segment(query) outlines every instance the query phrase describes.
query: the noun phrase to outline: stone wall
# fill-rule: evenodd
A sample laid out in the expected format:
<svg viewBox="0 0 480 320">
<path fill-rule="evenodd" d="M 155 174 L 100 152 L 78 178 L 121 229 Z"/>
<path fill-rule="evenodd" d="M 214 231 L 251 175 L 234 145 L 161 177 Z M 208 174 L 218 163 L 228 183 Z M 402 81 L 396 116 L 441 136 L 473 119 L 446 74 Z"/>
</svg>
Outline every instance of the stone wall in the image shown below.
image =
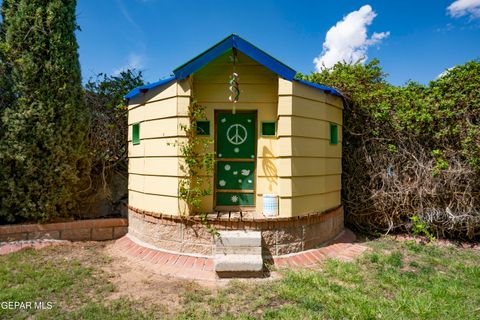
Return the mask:
<svg viewBox="0 0 480 320">
<path fill-rule="evenodd" d="M 209 215 L 206 220 L 217 230 L 258 230 L 262 232 L 262 248 L 264 257 L 279 256 L 303 251 L 322 246 L 335 238 L 344 230 L 344 217 L 343 210 L 341 206 L 334 209 L 319 213 L 313 213 L 305 216 L 289 218 L 276 218 L 242 217 L 238 215 Z M 158 249 L 204 256 L 211 256 L 214 252 L 214 241 L 213 237 L 202 224 L 199 217 L 193 216 L 184 216 L 162 215 L 129 207 L 129 235 Z"/>
</svg>

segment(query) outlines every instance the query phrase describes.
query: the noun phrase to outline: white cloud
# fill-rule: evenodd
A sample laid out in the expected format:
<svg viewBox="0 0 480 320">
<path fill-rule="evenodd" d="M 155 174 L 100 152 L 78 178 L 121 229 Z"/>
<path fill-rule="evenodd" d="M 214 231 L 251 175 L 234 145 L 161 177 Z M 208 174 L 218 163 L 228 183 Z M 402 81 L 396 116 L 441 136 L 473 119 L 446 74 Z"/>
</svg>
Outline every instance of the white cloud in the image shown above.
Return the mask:
<svg viewBox="0 0 480 320">
<path fill-rule="evenodd" d="M 358 11 L 354 11 L 350 13 L 341 20 L 337 22 L 335 26 L 331 27 L 327 33 L 323 46 L 323 50 L 321 54 L 313 60 L 318 72 L 324 67 L 330 68 L 336 63 L 340 61 L 352 62 L 365 61 L 367 57 L 366 53 L 370 46 L 378 44 L 384 39 L 390 35 L 390 32 L 374 32 L 370 38 L 367 35 L 367 27 L 371 25 L 376 15 L 370 5 L 364 5 Z"/>
<path fill-rule="evenodd" d="M 448 68 L 446 69 L 435 78 L 438 79 L 443 77 L 447 75 L 448 75 L 448 74 L 451 70 L 455 68 L 456 67 L 450 67 L 452 68 Z"/>
<path fill-rule="evenodd" d="M 447 7 L 448 12 L 452 17 L 457 18 L 468 15 L 472 19 L 476 18 L 480 18 L 480 0 L 455 0 L 451 5 Z"/>
<path fill-rule="evenodd" d="M 130 53 L 128 56 L 127 60 L 127 64 L 114 70 L 112 75 L 118 75 L 123 71 L 129 69 L 138 69 L 136 70 L 143 68 L 144 57 L 141 55 L 134 53 Z"/>
</svg>

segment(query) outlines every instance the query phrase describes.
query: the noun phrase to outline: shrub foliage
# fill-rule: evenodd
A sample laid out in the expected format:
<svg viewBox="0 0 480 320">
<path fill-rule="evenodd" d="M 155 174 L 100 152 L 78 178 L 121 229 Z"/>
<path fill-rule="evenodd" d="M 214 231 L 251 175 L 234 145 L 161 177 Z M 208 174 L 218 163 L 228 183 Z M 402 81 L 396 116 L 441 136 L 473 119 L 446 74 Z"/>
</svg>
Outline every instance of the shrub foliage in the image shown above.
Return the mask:
<svg viewBox="0 0 480 320">
<path fill-rule="evenodd" d="M 81 76 L 77 50 L 75 13 L 76 1 L 48 0 L 4 0 L 2 6 L 3 21 L 0 53 L 3 75 L 11 78 L 12 91 L 15 95 L 1 113 L 2 139 L 0 149 L 0 196 L 1 200 L 0 219 L 8 221 L 22 219 L 45 221 L 68 214 L 75 206 L 83 182 L 89 171 L 87 140 L 88 119 L 81 82 Z"/>
<path fill-rule="evenodd" d="M 476 237 L 480 232 L 480 61 L 474 61 L 452 68 L 426 86 L 413 82 L 400 87 L 389 85 L 377 59 L 364 65 L 339 63 L 332 68 L 301 78 L 331 86 L 341 91 L 345 95 L 343 155 L 342 195 L 349 223 L 364 231 L 371 232 L 375 231 L 412 230 L 411 217 L 416 216 L 439 236 Z"/>
<path fill-rule="evenodd" d="M 90 117 L 89 142 L 91 166 L 90 179 L 90 188 L 82 202 L 93 202 L 99 199 L 109 199 L 114 191 L 127 195 L 128 190 L 112 190 L 111 180 L 114 176 L 121 177 L 127 180 L 128 171 L 127 162 L 127 144 L 128 128 L 127 119 L 128 109 L 125 103 L 124 96 L 132 89 L 144 84 L 142 73 L 134 70 L 125 70 L 116 75 L 107 75 L 102 73 L 91 79 L 86 83 L 85 88 L 86 103 Z"/>
</svg>

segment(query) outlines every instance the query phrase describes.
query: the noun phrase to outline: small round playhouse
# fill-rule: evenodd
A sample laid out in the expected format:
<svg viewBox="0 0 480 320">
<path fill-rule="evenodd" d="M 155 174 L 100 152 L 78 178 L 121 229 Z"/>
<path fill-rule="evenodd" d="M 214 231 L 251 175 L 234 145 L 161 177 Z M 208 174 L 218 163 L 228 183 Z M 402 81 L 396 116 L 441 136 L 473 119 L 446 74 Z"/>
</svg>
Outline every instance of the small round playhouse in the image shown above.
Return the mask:
<svg viewBox="0 0 480 320">
<path fill-rule="evenodd" d="M 157 249 L 209 257 L 218 254 L 218 244 L 194 213 L 190 212 L 179 194 L 179 184 L 184 175 L 182 169 L 183 159 L 177 142 L 185 138 L 184 127 L 189 124 L 188 109 L 192 99 L 206 107 L 206 118 L 196 125 L 202 129 L 201 134 L 215 142 L 210 147 L 215 154 L 214 172 L 209 177 L 213 189 L 211 195 L 204 197 L 201 211 L 209 213 L 207 219 L 210 225 L 220 231 L 256 232 L 256 245 L 262 249 L 244 252 L 258 252 L 265 258 L 279 256 L 316 248 L 338 237 L 344 229 L 344 218 L 341 204 L 342 96 L 334 89 L 294 78 L 297 72 L 237 35 L 231 35 L 175 70 L 170 78 L 134 89 L 126 96 L 128 103 L 129 145 L 129 225 L 128 236 L 134 241 Z M 233 71 L 238 77 L 234 87 L 241 94 L 231 101 L 231 77 Z M 238 240 L 241 247 L 249 246 L 248 241 Z M 232 51 L 236 57 L 232 64 Z"/>
</svg>

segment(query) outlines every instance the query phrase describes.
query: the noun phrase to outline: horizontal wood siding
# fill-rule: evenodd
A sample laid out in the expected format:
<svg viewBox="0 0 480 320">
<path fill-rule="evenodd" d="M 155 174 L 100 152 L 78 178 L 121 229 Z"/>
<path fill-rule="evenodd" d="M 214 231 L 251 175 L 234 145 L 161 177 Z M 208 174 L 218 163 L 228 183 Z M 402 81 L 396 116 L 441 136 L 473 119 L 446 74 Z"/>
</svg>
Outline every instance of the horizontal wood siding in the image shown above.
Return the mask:
<svg viewBox="0 0 480 320">
<path fill-rule="evenodd" d="M 139 206 L 139 209 L 160 213 L 179 215 L 180 213 L 185 211 L 185 205 L 180 201 L 178 197 L 166 196 L 155 194 L 150 194 L 129 189 L 129 205 L 133 207 L 135 203 L 135 205 Z"/>
<path fill-rule="evenodd" d="M 324 211 L 340 204 L 341 179 L 342 133 L 342 113 L 343 105 L 341 99 L 297 82 L 291 82 L 279 79 L 279 127 L 278 132 L 281 155 L 277 161 L 285 163 L 281 166 L 287 169 L 279 174 L 279 182 L 282 191 L 281 196 L 285 205 L 290 207 L 292 216 L 297 216 L 319 211 Z M 334 145 L 330 144 L 330 123 L 337 124 L 339 129 L 338 144 Z"/>
<path fill-rule="evenodd" d="M 309 195 L 296 197 L 292 198 L 292 211 L 297 213 L 308 212 L 323 212 L 330 209 L 338 206 L 341 202 L 341 193 L 338 191 L 334 191 L 325 194 L 315 195 Z"/>
<path fill-rule="evenodd" d="M 178 197 L 178 188 L 181 175 L 179 158 L 180 154 L 177 142 L 185 139 L 180 125 L 188 123 L 186 116 L 188 108 L 190 91 L 187 82 L 173 82 L 167 85 L 151 90 L 135 99 L 136 104 L 130 105 L 129 110 L 128 122 L 129 126 L 128 139 L 129 169 L 129 205 L 140 209 L 169 214 L 181 214 L 185 209 Z M 133 145 L 131 139 L 132 123 L 140 123 L 140 144 Z"/>
<path fill-rule="evenodd" d="M 178 165 L 184 163 L 183 159 L 179 157 L 175 157 L 158 157 L 136 158 L 130 158 L 129 163 L 129 173 L 134 174 L 145 175 L 162 176 L 179 177 L 183 176 L 183 175 Z"/>
<path fill-rule="evenodd" d="M 292 115 L 288 116 L 286 115 L 282 117 L 284 121 L 285 125 L 281 127 L 282 131 L 279 130 L 278 136 L 287 136 L 310 138 L 322 139 L 328 141 L 330 140 L 330 123 L 336 123 L 338 126 L 341 122 L 328 121 L 319 119 L 302 117 Z M 340 143 L 342 140 L 341 130 L 340 129 L 338 138 Z"/>
<path fill-rule="evenodd" d="M 282 156 L 297 157 L 305 157 L 328 158 L 341 158 L 341 144 L 331 145 L 327 139 L 311 138 L 303 137 L 287 136 L 289 137 L 282 137 L 279 147 L 282 151 Z"/>
</svg>

